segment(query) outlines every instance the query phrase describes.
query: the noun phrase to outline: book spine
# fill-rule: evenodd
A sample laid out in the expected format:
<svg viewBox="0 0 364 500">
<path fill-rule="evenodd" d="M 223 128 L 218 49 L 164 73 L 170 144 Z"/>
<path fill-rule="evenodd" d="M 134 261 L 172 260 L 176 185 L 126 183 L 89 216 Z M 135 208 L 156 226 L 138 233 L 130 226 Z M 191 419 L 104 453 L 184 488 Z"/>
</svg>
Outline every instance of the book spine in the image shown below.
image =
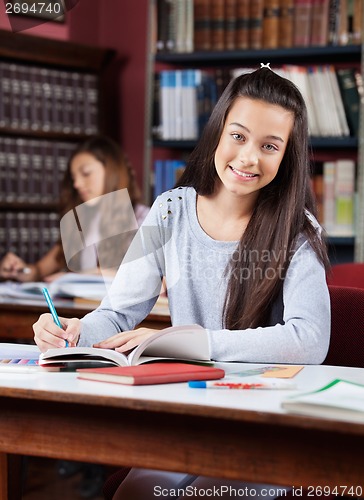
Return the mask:
<svg viewBox="0 0 364 500">
<path fill-rule="evenodd" d="M 18 65 L 18 71 L 20 82 L 20 127 L 22 130 L 26 130 L 30 129 L 31 125 L 31 86 L 29 76 L 29 71 L 26 66 Z"/>
<path fill-rule="evenodd" d="M 157 0 L 157 40 L 156 51 L 162 53 L 167 51 L 168 29 L 170 9 L 169 0 Z"/>
<path fill-rule="evenodd" d="M 0 60 L 0 93 L 1 97 L 0 102 L 0 128 L 5 127 L 6 121 L 5 115 L 4 96 L 4 89 L 3 84 L 4 80 L 3 65 L 3 64 Z"/>
<path fill-rule="evenodd" d="M 92 74 L 85 74 L 83 77 L 83 90 L 84 102 L 83 106 L 84 112 L 84 118 L 83 120 L 85 133 L 89 135 L 96 134 L 98 133 L 98 83 L 97 76 Z"/>
<path fill-rule="evenodd" d="M 177 20 L 177 0 L 168 0 L 167 4 L 168 4 L 167 30 L 167 37 L 166 48 L 167 52 L 175 52 L 176 48 L 176 42 Z"/>
<path fill-rule="evenodd" d="M 256 0 L 250 3 L 250 9 L 249 32 L 249 48 L 255 50 L 262 49 L 263 25 L 263 18 L 264 4 L 264 0 Z"/>
<path fill-rule="evenodd" d="M 211 49 L 218 51 L 224 50 L 225 46 L 225 0 L 211 0 Z"/>
<path fill-rule="evenodd" d="M 185 14 L 186 18 L 185 27 L 185 52 L 190 53 L 195 50 L 194 45 L 194 9 L 193 0 L 186 0 L 186 10 Z"/>
<path fill-rule="evenodd" d="M 37 131 L 41 130 L 42 122 L 42 92 L 40 78 L 40 72 L 39 68 L 35 67 L 31 67 L 29 71 L 30 71 L 31 85 L 32 90 L 31 103 L 31 128 L 33 131 Z"/>
<path fill-rule="evenodd" d="M 262 45 L 264 49 L 265 48 L 273 49 L 278 47 L 279 37 L 279 0 L 264 0 L 263 23 Z"/>
<path fill-rule="evenodd" d="M 249 49 L 249 22 L 250 18 L 249 9 L 249 0 L 239 0 L 237 4 L 237 8 L 236 39 L 236 49 Z"/>
<path fill-rule="evenodd" d="M 330 0 L 329 9 L 329 25 L 328 32 L 329 44 L 333 45 L 337 45 L 338 43 L 339 22 L 340 8 L 340 0 Z"/>
<path fill-rule="evenodd" d="M 363 40 L 363 16 L 364 4 L 362 0 L 353 0 L 353 4 L 352 27 L 352 35 L 351 39 L 353 44 L 361 44 Z"/>
<path fill-rule="evenodd" d="M 44 203 L 43 196 L 43 181 L 42 162 L 39 145 L 38 141 L 33 140 L 32 143 L 32 149 L 31 153 L 32 161 L 33 186 L 34 187 L 35 203 Z"/>
<path fill-rule="evenodd" d="M 354 196 L 355 174 L 355 163 L 353 160 L 345 159 L 339 159 L 336 161 L 335 176 L 335 211 L 336 217 L 335 224 L 337 233 L 342 236 L 354 236 Z"/>
<path fill-rule="evenodd" d="M 347 7 L 348 0 L 340 0 L 339 8 L 339 12 L 338 35 L 338 41 L 339 45 L 347 45 L 349 40 L 349 36 L 348 15 L 348 5 Z"/>
<path fill-rule="evenodd" d="M 355 71 L 353 68 L 347 68 L 343 69 L 338 69 L 336 74 L 337 74 L 338 81 L 349 127 L 351 136 L 358 137 L 359 131 L 360 100 L 359 92 L 356 84 Z"/>
<path fill-rule="evenodd" d="M 17 178 L 18 174 L 17 167 L 17 160 L 14 140 L 10 138 L 4 138 L 4 149 L 6 161 L 6 167 L 8 171 L 6 181 L 6 201 L 11 203 L 16 201 L 17 191 Z"/>
<path fill-rule="evenodd" d="M 164 182 L 165 174 L 164 169 L 165 171 L 165 161 L 160 159 L 158 159 L 154 161 L 154 199 L 156 199 L 159 195 L 165 191 Z"/>
<path fill-rule="evenodd" d="M 312 12 L 311 27 L 311 46 L 326 46 L 328 43 L 329 12 L 329 0 L 313 0 Z"/>
<path fill-rule="evenodd" d="M 324 227 L 329 236 L 335 232 L 335 161 L 326 161 L 323 165 L 323 209 Z"/>
<path fill-rule="evenodd" d="M 234 50 L 237 46 L 236 42 L 237 24 L 237 6 L 238 0 L 225 0 L 225 50 Z"/>
<path fill-rule="evenodd" d="M 294 28 L 294 46 L 299 47 L 297 46 L 308 47 L 310 44 L 310 40 L 311 36 L 310 32 L 311 28 L 312 4 L 312 0 L 295 0 Z"/>
<path fill-rule="evenodd" d="M 160 96 L 161 92 L 160 83 L 160 73 L 155 71 L 153 79 L 153 86 L 152 91 L 153 95 L 152 108 L 152 134 L 154 138 L 159 139 L 161 138 L 161 111 L 160 113 L 161 107 Z"/>
<path fill-rule="evenodd" d="M 40 76 L 41 84 L 40 82 L 41 90 L 41 130 L 46 132 L 50 131 L 51 127 L 51 115 L 50 115 L 52 104 L 51 99 L 51 95 L 49 83 L 49 71 L 43 67 L 40 71 Z"/>
<path fill-rule="evenodd" d="M 211 9 L 210 0 L 195 0 L 194 5 L 194 46 L 196 51 L 202 51 L 211 49 Z"/>
<path fill-rule="evenodd" d="M 2 78 L 1 85 L 2 89 L 3 111 L 3 120 L 4 126 L 10 128 L 11 126 L 11 100 L 12 96 L 11 91 L 10 65 L 10 64 L 4 62 L 2 65 Z"/>
<path fill-rule="evenodd" d="M 17 176 L 17 193 L 16 200 L 20 203 L 28 201 L 28 196 L 27 198 L 30 173 L 30 159 L 26 152 L 26 141 L 22 139 L 15 139 L 16 147 L 16 153 L 18 169 Z"/>
<path fill-rule="evenodd" d="M 11 84 L 10 90 L 11 100 L 10 127 L 14 129 L 19 129 L 20 127 L 20 84 L 17 65 L 11 63 L 9 68 L 10 72 L 10 86 Z"/>
<path fill-rule="evenodd" d="M 333 65 L 329 65 L 329 71 L 330 83 L 334 97 L 335 104 L 340 125 L 341 135 L 346 136 L 350 136 L 350 131 L 347 120 L 343 102 L 337 78 L 335 67 Z"/>
<path fill-rule="evenodd" d="M 81 85 L 80 78 L 80 74 L 76 72 L 71 73 L 72 90 L 74 105 L 73 110 L 72 133 L 79 134 L 83 132 L 83 98 Z"/>
<path fill-rule="evenodd" d="M 176 11 L 175 14 L 175 47 L 174 52 L 178 53 L 182 53 L 186 51 L 186 31 L 187 9 L 187 0 L 175 0 Z"/>
<path fill-rule="evenodd" d="M 279 46 L 285 48 L 291 48 L 293 45 L 293 36 L 294 14 L 294 0 L 280 0 L 279 25 L 278 29 L 279 31 Z"/>
<path fill-rule="evenodd" d="M 182 79 L 182 70 L 174 70 L 174 88 L 173 86 L 174 93 L 174 112 L 173 114 L 175 126 L 175 130 L 174 139 L 178 140 L 183 139 L 183 113 L 184 101 Z"/>
<path fill-rule="evenodd" d="M 0 258 L 2 258 L 6 253 L 8 249 L 7 246 L 6 232 L 5 219 L 5 214 L 4 212 L 0 212 Z M 1 151 L 0 153 L 0 162 L 1 160 Z M 1 186 L 1 177 L 0 179 L 0 188 Z M 1 191 L 0 193 L 0 201 L 1 199 Z M 1 163 L 0 165 L 0 170 L 1 168 Z M 1 146 L 1 141 L 0 144 Z"/>
<path fill-rule="evenodd" d="M 0 136 L 0 201 L 3 202 L 5 201 L 6 186 L 7 170 L 7 166 L 6 159 L 4 141 L 6 139 Z M 2 241 L 1 239 L 0 237 L 0 241 Z M 1 255 L 0 253 L 0 257 L 1 259 Z"/>
</svg>

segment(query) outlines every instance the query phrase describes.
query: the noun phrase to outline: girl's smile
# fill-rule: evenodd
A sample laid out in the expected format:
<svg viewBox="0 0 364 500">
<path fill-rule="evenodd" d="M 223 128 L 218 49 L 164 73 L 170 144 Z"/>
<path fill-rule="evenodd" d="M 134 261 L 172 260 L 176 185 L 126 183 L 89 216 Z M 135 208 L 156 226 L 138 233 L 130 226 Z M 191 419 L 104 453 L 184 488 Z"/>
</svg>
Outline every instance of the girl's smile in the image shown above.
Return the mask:
<svg viewBox="0 0 364 500">
<path fill-rule="evenodd" d="M 243 179 L 247 181 L 249 181 L 259 176 L 257 174 L 245 171 L 239 170 L 229 165 L 230 168 L 235 175 L 237 175 Z"/>
</svg>

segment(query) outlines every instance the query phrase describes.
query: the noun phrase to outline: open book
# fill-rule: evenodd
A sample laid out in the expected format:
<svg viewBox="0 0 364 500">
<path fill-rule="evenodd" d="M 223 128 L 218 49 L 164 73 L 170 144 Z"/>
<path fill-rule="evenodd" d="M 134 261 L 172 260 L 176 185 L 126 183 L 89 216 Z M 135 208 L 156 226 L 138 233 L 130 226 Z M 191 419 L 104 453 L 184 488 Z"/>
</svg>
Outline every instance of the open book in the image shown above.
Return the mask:
<svg viewBox="0 0 364 500">
<path fill-rule="evenodd" d="M 115 351 L 110 349 L 103 349 L 91 347 L 78 347 L 50 349 L 41 355 L 38 362 L 43 366 L 53 363 L 76 363 L 74 364 L 87 363 L 95 365 L 98 363 L 120 366 L 129 366 L 157 360 L 170 359 L 189 361 L 206 362 L 210 361 L 207 333 L 205 329 L 198 325 L 186 325 L 166 328 L 157 332 L 153 335 L 145 340 L 127 355 Z"/>
<path fill-rule="evenodd" d="M 59 297 L 68 298 L 79 297 L 85 299 L 100 301 L 104 298 L 112 281 L 112 277 L 105 277 L 101 275 L 77 273 L 66 273 L 51 283 L 39 282 L 16 283 L 12 282 L 1 283 L 0 292 L 4 295 L 22 299 L 39 299 L 44 301 L 44 297 L 42 291 L 42 287 L 47 287 L 52 297 Z"/>
<path fill-rule="evenodd" d="M 327 385 L 315 391 L 298 395 L 286 400 L 282 402 L 282 407 L 290 412 L 315 417 L 321 417 L 342 420 L 348 420 L 362 423 L 364 420 L 364 385 L 340 379 L 336 379 Z"/>
</svg>

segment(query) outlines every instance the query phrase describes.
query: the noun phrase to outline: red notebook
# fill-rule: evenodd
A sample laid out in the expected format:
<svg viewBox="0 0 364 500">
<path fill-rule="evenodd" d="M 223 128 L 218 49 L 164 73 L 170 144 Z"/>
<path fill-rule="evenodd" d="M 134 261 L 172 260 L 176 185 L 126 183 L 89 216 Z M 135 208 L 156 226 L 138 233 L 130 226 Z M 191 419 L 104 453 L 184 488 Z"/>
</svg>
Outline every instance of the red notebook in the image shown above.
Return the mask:
<svg viewBox="0 0 364 500">
<path fill-rule="evenodd" d="M 87 368 L 77 370 L 78 374 L 78 378 L 96 381 L 108 382 L 129 385 L 139 385 L 158 384 L 180 382 L 185 382 L 193 380 L 206 380 L 219 379 L 225 376 L 224 370 L 211 366 L 203 366 L 194 364 L 182 363 L 170 363 L 156 362 L 158 363 L 145 364 L 127 367 Z"/>
</svg>

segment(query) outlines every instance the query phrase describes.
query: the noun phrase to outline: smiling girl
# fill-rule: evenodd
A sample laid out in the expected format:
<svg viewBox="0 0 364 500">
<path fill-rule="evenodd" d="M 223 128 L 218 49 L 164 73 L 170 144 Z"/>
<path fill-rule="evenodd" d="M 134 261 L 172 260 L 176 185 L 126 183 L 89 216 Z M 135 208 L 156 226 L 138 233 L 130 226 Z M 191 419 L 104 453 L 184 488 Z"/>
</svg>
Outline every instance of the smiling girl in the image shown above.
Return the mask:
<svg viewBox="0 0 364 500">
<path fill-rule="evenodd" d="M 208 335 L 211 360 L 241 362 L 319 364 L 324 360 L 329 346 L 330 328 L 330 305 L 325 273 L 328 259 L 320 228 L 315 218 L 315 209 L 311 190 L 308 145 L 307 110 L 301 94 L 293 84 L 266 67 L 235 79 L 229 84 L 216 106 L 196 148 L 190 157 L 187 167 L 178 187 L 158 197 L 127 254 L 106 297 L 98 309 L 80 320 L 61 318 L 63 330 L 55 325 L 50 314 L 43 314 L 33 327 L 36 342 L 42 351 L 52 347 L 64 347 L 66 339 L 73 345 L 86 345 L 128 351 L 155 332 L 144 328 L 133 330 L 150 312 L 158 296 L 163 276 L 166 280 L 172 325 L 196 323 L 204 327 Z M 155 484 L 172 488 L 185 480 L 184 475 L 132 469 L 114 497 L 118 499 L 152 499 Z M 197 478 L 193 484 L 201 487 L 219 484 L 217 479 Z"/>
</svg>

